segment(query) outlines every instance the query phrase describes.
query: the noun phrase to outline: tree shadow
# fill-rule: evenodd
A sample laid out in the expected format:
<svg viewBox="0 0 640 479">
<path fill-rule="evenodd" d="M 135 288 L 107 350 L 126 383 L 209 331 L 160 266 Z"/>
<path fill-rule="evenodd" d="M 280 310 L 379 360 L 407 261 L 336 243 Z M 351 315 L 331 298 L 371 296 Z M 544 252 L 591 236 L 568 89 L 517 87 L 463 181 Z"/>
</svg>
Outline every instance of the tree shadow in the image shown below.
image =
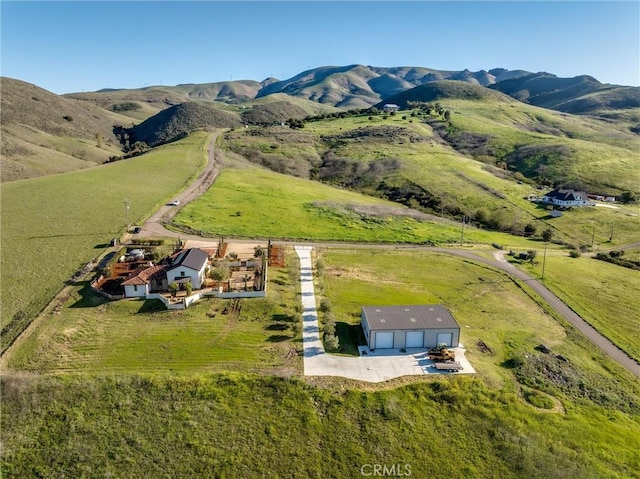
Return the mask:
<svg viewBox="0 0 640 479">
<path fill-rule="evenodd" d="M 288 329 L 288 325 L 287 324 L 279 323 L 273 323 L 275 324 L 270 324 L 265 327 L 265 330 L 274 331 L 284 331 Z"/>
<path fill-rule="evenodd" d="M 274 321 L 287 322 L 291 322 L 295 319 L 293 315 L 291 315 L 279 313 L 280 314 L 276 314 L 272 315 L 273 322 Z"/>
<path fill-rule="evenodd" d="M 359 355 L 358 349 L 358 345 L 366 345 L 366 340 L 362 328 L 359 324 L 350 324 L 343 322 L 336 322 L 336 336 L 338 337 L 340 346 L 339 351 L 346 354 Z"/>
<path fill-rule="evenodd" d="M 291 339 L 291 337 L 287 335 L 271 335 L 267 340 L 267 341 L 272 342 L 281 342 L 286 341 Z"/>
</svg>

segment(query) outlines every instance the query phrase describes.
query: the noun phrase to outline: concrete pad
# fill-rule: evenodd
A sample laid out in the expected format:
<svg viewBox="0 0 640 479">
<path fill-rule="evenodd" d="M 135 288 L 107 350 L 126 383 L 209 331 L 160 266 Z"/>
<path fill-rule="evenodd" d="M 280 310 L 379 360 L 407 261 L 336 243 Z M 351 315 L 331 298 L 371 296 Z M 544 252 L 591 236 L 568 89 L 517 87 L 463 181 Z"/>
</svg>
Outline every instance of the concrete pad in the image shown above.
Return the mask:
<svg viewBox="0 0 640 479">
<path fill-rule="evenodd" d="M 325 352 L 320 336 L 313 281 L 310 246 L 296 246 L 295 249 L 300 259 L 302 303 L 303 307 L 303 320 L 304 374 L 311 376 L 334 376 L 370 382 L 380 382 L 403 376 L 433 374 L 466 374 L 475 373 L 464 354 L 465 348 L 461 345 L 454 349 L 456 353 L 456 361 L 460 363 L 463 369 L 458 372 L 440 371 L 435 369 L 433 361 L 428 359 L 427 349 L 408 349 L 405 353 L 398 350 L 377 350 L 372 352 L 366 347 L 359 348 L 361 356 L 357 357 L 333 355 Z"/>
</svg>

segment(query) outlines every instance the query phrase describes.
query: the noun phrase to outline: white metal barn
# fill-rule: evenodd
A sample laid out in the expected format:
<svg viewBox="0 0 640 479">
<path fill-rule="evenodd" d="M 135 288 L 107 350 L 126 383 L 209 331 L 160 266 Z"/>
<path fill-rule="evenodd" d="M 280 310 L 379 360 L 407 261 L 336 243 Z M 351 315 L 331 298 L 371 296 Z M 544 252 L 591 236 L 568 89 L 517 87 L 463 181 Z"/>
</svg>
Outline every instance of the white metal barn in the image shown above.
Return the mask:
<svg viewBox="0 0 640 479">
<path fill-rule="evenodd" d="M 445 343 L 449 347 L 457 347 L 459 343 L 460 327 L 448 309 L 441 305 L 411 305 L 407 306 L 362 306 L 361 324 L 370 349 L 430 348 L 434 347 L 441 343 Z"/>
</svg>

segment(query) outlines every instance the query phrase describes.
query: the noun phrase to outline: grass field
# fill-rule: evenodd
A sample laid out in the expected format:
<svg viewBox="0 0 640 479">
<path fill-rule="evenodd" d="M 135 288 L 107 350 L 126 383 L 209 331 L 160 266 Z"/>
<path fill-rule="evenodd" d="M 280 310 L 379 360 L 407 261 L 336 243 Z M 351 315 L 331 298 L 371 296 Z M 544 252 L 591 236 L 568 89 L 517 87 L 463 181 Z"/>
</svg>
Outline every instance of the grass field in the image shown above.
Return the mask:
<svg viewBox="0 0 640 479">
<path fill-rule="evenodd" d="M 637 479 L 640 466 L 635 445 L 640 429 L 637 422 L 627 414 L 598 407 L 572 406 L 565 414 L 540 412 L 523 402 L 514 392 L 487 387 L 481 380 L 460 377 L 450 380 L 423 381 L 391 389 L 366 391 L 348 384 L 330 382 L 322 388 L 299 380 L 228 373 L 217 375 L 56 376 L 3 378 L 3 477 L 109 476 L 127 478 L 214 477 L 218 478 L 255 477 L 303 477 L 307 478 L 360 477 L 371 470 L 371 464 L 399 465 L 413 477 L 543 478 Z"/>
<path fill-rule="evenodd" d="M 173 221 L 176 226 L 188 228 L 211 235 L 298 239 L 403 243 L 454 243 L 460 241 L 461 227 L 454 222 L 419 221 L 409 218 L 394 217 L 392 213 L 380 215 L 355 213 L 350 207 L 354 205 L 367 205 L 374 207 L 395 208 L 397 204 L 314 182 L 276 173 L 253 166 L 241 168 L 224 168 L 213 187 L 197 200 L 183 208 Z M 524 238 L 473 228 L 465 228 L 465 241 L 470 242 L 514 244 L 523 247 L 536 244 Z"/>
<path fill-rule="evenodd" d="M 389 118 L 360 116 L 309 122 L 304 130 L 292 132 L 283 128 L 238 130 L 225 135 L 221 146 L 249 158 L 276 171 L 307 178 L 330 149 L 336 156 L 362 162 L 368 162 L 388 158 L 398 158 L 402 169 L 384 178 L 388 184 L 400 185 L 408 181 L 420 186 L 442 201 L 439 213 L 459 209 L 472 218 L 486 218 L 508 230 L 522 231 L 529 222 L 537 227 L 538 233 L 548 226 L 556 231 L 556 239 L 577 246 L 591 244 L 594 225 L 596 229 L 594 247 L 606 247 L 631 243 L 639 239 L 640 219 L 637 207 L 601 208 L 578 208 L 565 212 L 562 218 L 551 219 L 545 210 L 526 200 L 527 195 L 539 195 L 543 192 L 524 182 L 518 182 L 503 170 L 460 154 L 438 140 L 431 127 L 420 119 L 398 114 Z M 562 128 L 569 137 L 561 137 L 573 156 L 554 166 L 571 172 L 558 171 L 558 175 L 572 176 L 578 170 L 588 176 L 597 165 L 597 182 L 609 181 L 612 185 L 622 177 L 620 186 L 608 188 L 614 193 L 634 182 L 634 174 L 624 174 L 636 170 L 630 137 L 612 127 L 608 136 L 588 121 L 537 111 L 520 112 L 504 108 L 496 119 L 486 120 L 492 109 L 485 102 L 460 102 L 449 105 L 455 113 L 452 122 L 457 128 L 491 138 L 493 149 L 504 154 L 523 144 L 554 145 L 560 141 L 556 136 L 532 131 L 528 128 Z M 411 141 L 407 138 L 365 137 L 347 138 L 349 132 L 371 128 L 397 127 L 421 136 L 422 141 Z M 380 196 L 379 190 L 362 188 L 363 193 Z M 608 158 L 612 161 L 595 162 L 594 151 L 598 158 Z M 613 172 L 610 176 L 606 170 L 608 164 Z M 612 227 L 614 232 L 613 239 L 609 240 Z M 322 138 L 338 138 L 332 142 Z"/>
<path fill-rule="evenodd" d="M 587 257 L 573 258 L 565 256 L 548 255 L 545 267 L 545 284 L 578 314 L 636 360 L 640 362 L 640 337 L 638 333 L 640 326 L 640 295 L 640 272 Z M 534 276 L 539 276 L 542 270 L 539 263 L 533 269 Z M 528 270 L 532 271 L 532 266 L 525 266 Z"/>
<path fill-rule="evenodd" d="M 140 300 L 110 302 L 92 292 L 87 285 L 76 287 L 66 303 L 60 311 L 47 317 L 12 356 L 8 368 L 41 372 L 110 372 L 125 373 L 165 371 L 186 372 L 237 371 L 295 373 L 301 372 L 299 330 L 294 330 L 295 310 L 295 287 L 289 287 L 286 271 L 271 268 L 269 272 L 271 280 L 268 285 L 269 297 L 265 299 L 240 300 L 240 314 L 231 314 L 231 300 L 208 300 L 195 305 L 184 311 L 166 311 L 161 303 L 155 300 L 144 301 Z"/>
<path fill-rule="evenodd" d="M 147 215 L 188 183 L 205 164 L 206 133 L 196 133 L 187 139 L 166 146 L 146 155 L 82 171 L 3 184 L 0 191 L 2 202 L 2 229 L 0 233 L 2 244 L 1 296 L 3 332 L 1 342 L 3 349 L 51 299 L 74 273 L 106 248 L 110 239 L 121 234 L 125 224 L 124 198 L 130 200 L 129 222 L 134 223 Z"/>
</svg>

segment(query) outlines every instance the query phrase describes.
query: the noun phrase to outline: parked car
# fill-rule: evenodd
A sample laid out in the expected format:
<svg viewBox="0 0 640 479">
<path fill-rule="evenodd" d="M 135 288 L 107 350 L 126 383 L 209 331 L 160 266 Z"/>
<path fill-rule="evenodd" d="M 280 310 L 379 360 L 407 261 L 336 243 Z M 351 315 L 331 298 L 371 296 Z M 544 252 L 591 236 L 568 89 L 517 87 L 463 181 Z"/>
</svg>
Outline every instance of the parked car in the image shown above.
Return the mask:
<svg viewBox="0 0 640 479">
<path fill-rule="evenodd" d="M 170 206 L 176 206 L 180 205 L 180 201 L 179 200 L 175 200 L 170 202 L 167 204 Z"/>
</svg>

